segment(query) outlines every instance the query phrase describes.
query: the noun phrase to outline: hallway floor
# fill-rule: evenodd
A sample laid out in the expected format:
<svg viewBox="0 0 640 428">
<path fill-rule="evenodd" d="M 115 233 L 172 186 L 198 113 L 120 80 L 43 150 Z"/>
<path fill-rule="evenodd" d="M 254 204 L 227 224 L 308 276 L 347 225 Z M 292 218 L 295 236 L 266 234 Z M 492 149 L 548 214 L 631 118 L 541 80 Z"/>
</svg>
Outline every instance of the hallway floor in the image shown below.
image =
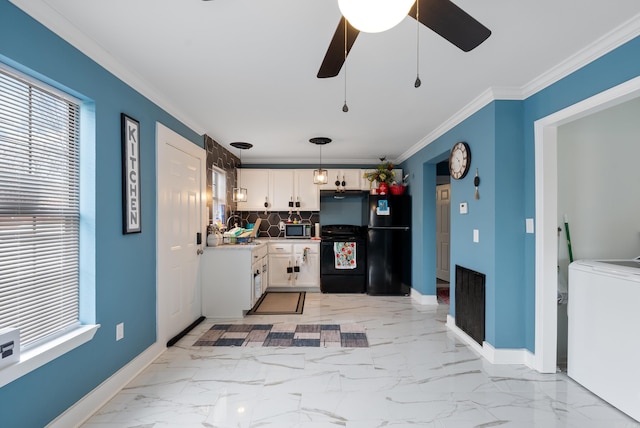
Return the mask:
<svg viewBox="0 0 640 428">
<path fill-rule="evenodd" d="M 282 323 L 360 324 L 366 328 L 370 348 L 339 348 L 195 347 L 191 346 L 215 322 L 207 320 L 161 356 L 85 424 L 83 428 L 252 427 L 294 427 L 309 428 L 332 427 L 365 428 L 378 427 L 418 427 L 450 428 L 483 427 L 564 427 L 589 428 L 640 427 L 636 422 L 586 390 L 563 374 L 541 374 L 521 365 L 491 365 L 464 344 L 445 325 L 449 306 L 419 306 L 408 297 L 390 297 L 307 293 L 303 315 L 250 316 L 230 322 L 239 324 Z"/>
</svg>

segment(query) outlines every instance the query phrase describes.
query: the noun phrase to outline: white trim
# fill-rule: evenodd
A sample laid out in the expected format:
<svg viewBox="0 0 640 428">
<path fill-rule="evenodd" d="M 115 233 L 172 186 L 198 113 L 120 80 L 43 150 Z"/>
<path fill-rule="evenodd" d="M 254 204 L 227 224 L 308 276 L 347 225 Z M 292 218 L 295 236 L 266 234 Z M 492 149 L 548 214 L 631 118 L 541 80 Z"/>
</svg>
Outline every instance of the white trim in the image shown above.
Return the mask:
<svg viewBox="0 0 640 428">
<path fill-rule="evenodd" d="M 94 325 L 82 325 L 53 339 L 49 340 L 38 346 L 33 347 L 21 352 L 19 361 L 0 370 L 0 388 L 9 383 L 38 368 L 47 364 L 57 358 L 91 340 L 100 326 L 100 324 Z"/>
<path fill-rule="evenodd" d="M 535 203 L 536 207 L 535 268 L 535 353 L 533 368 L 544 373 L 552 373 L 556 372 L 557 324 L 557 162 L 557 127 L 622 103 L 640 96 L 640 76 L 626 82 L 538 120 L 534 123 L 535 153 Z"/>
<path fill-rule="evenodd" d="M 455 318 L 447 314 L 447 327 L 476 352 L 492 364 L 500 365 L 507 364 L 522 364 L 532 368 L 533 355 L 527 349 L 496 349 L 489 343 L 484 340 L 482 346 L 479 344 L 465 332 L 455 325 Z"/>
<path fill-rule="evenodd" d="M 398 157 L 394 162 L 398 164 L 406 160 L 426 146 L 468 118 L 483 107 L 495 100 L 495 93 L 491 87 L 482 93 L 426 136 Z"/>
<path fill-rule="evenodd" d="M 417 303 L 421 305 L 438 305 L 437 296 L 435 295 L 423 295 L 417 290 L 412 288 L 410 294 L 411 299 Z"/>
<path fill-rule="evenodd" d="M 558 81 L 568 76 L 581 68 L 626 43 L 639 35 L 640 35 L 640 13 L 633 17 L 612 31 L 606 34 L 585 48 L 566 59 L 556 66 L 547 71 L 522 87 L 522 92 L 525 99 Z"/>
<path fill-rule="evenodd" d="M 74 26 L 54 8 L 44 1 L 18 0 L 9 1 L 63 39 L 111 73 L 189 127 L 199 134 L 204 134 L 206 128 L 188 115 L 177 109 L 173 103 L 141 77 L 134 73 L 93 40 L 88 37 Z"/>
<path fill-rule="evenodd" d="M 94 389 L 80 400 L 75 403 L 63 413 L 46 426 L 49 428 L 57 428 L 78 427 L 85 422 L 106 404 L 130 382 L 162 354 L 167 349 L 158 342 L 156 342 Z"/>
<path fill-rule="evenodd" d="M 398 164 L 406 160 L 423 148 L 437 139 L 471 116 L 483 107 L 496 100 L 523 100 L 560 80 L 627 42 L 640 35 L 640 13 L 585 48 L 521 87 L 505 88 L 490 87 L 456 113 L 402 154 L 394 161 Z"/>
</svg>

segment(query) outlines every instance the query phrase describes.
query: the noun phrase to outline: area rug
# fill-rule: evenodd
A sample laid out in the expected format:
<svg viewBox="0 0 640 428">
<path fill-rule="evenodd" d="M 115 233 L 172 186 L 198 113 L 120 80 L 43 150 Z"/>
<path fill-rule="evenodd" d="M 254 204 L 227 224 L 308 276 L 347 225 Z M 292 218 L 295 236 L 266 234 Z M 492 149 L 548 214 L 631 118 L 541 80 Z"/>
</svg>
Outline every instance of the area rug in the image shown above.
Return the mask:
<svg viewBox="0 0 640 428">
<path fill-rule="evenodd" d="M 368 341 L 364 327 L 356 324 L 215 324 L 197 340 L 193 346 L 286 347 L 369 347 Z"/>
<path fill-rule="evenodd" d="M 306 292 L 266 292 L 256 303 L 252 309 L 246 315 L 274 315 L 297 314 L 302 314 Z"/>
</svg>

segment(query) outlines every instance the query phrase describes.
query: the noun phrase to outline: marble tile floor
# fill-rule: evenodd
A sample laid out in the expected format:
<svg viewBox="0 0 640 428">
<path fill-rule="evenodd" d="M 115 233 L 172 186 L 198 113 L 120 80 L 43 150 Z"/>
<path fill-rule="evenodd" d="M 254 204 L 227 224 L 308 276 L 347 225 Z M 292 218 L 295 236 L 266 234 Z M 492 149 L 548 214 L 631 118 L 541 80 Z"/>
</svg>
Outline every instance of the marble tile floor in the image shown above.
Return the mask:
<svg viewBox="0 0 640 428">
<path fill-rule="evenodd" d="M 542 374 L 520 365 L 491 365 L 462 342 L 445 325 L 448 306 L 419 306 L 408 297 L 390 297 L 308 293 L 303 315 L 249 316 L 226 323 L 357 323 L 365 326 L 370 346 L 366 348 L 335 348 L 193 347 L 193 343 L 218 320 L 207 320 L 162 355 L 82 426 L 86 428 L 298 427 L 303 428 L 339 427 L 356 428 L 389 427 L 478 428 L 491 427 L 564 427 L 589 428 L 640 427 L 638 423 L 589 392 L 562 373 Z"/>
</svg>

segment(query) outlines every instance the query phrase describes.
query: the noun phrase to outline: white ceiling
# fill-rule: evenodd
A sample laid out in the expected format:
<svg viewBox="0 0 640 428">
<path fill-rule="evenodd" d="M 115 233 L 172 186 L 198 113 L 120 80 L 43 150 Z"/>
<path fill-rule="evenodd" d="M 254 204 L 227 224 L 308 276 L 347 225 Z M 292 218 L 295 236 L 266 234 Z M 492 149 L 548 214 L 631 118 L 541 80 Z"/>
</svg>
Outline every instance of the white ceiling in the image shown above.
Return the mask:
<svg viewBox="0 0 640 428">
<path fill-rule="evenodd" d="M 207 134 L 237 154 L 228 144 L 235 141 L 251 142 L 255 147 L 242 153 L 244 163 L 316 163 L 320 149 L 308 142 L 310 137 L 327 136 L 334 140 L 322 149 L 323 163 L 375 163 L 380 155 L 392 160 L 403 160 L 435 137 L 490 91 L 503 97 L 522 98 L 586 61 L 595 51 L 600 53 L 639 34 L 640 1 L 636 0 L 520 0 L 452 0 L 493 32 L 488 41 L 466 54 L 423 26 L 419 27 L 420 88 L 414 88 L 417 68 L 417 22 L 409 17 L 388 32 L 359 35 L 346 62 L 348 113 L 342 112 L 345 87 L 344 68 L 336 78 L 316 79 L 316 74 L 341 16 L 335 0 L 10 0 L 200 134 Z"/>
</svg>

